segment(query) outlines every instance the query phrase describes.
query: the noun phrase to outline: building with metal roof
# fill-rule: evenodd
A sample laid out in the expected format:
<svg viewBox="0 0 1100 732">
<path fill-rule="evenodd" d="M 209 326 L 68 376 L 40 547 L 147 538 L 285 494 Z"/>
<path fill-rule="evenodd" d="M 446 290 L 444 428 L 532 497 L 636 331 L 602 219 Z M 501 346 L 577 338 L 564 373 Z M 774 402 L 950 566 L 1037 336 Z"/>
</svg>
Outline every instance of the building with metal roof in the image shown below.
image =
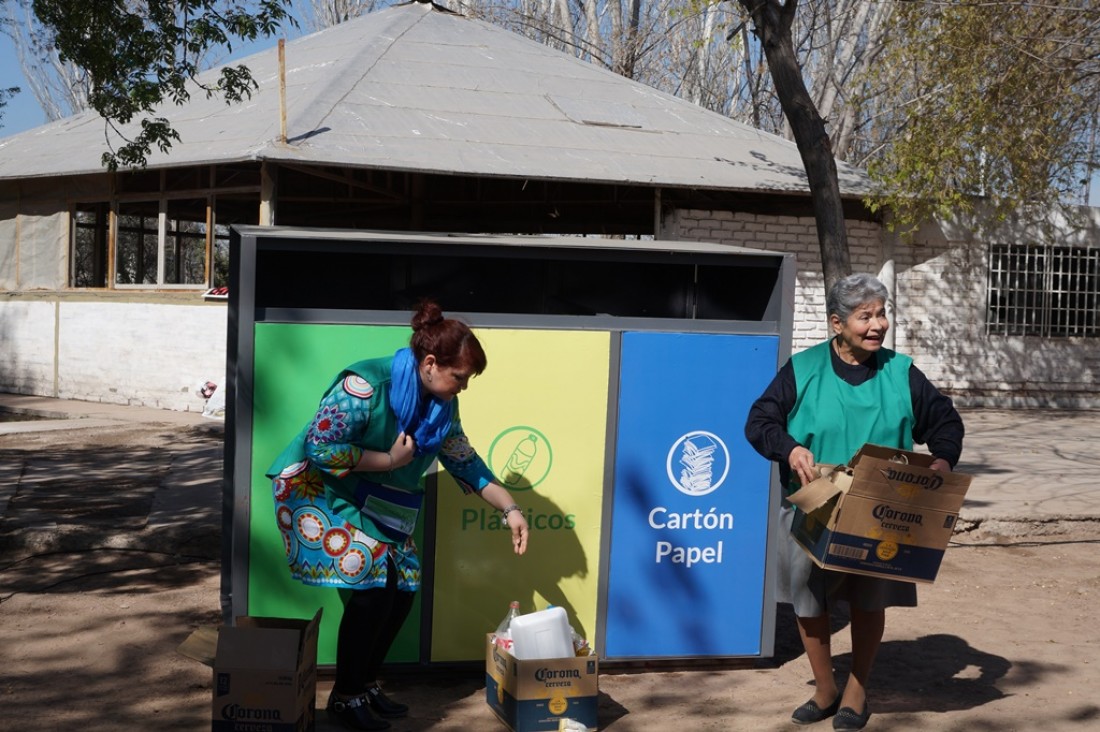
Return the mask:
<svg viewBox="0 0 1100 732">
<path fill-rule="evenodd" d="M 245 103 L 230 105 L 196 90 L 185 107 L 162 109 L 183 139 L 168 152 L 153 151 L 148 160 L 149 169 L 258 161 L 292 165 L 334 165 L 342 168 L 719 190 L 806 193 L 806 177 L 795 145 L 487 23 L 444 11 L 429 3 L 415 2 L 372 13 L 286 44 L 285 87 L 286 142 L 281 140 L 279 60 L 275 47 L 242 60 L 260 85 Z M 105 125 L 95 112 L 87 112 L 0 141 L 0 180 L 100 173 Z M 862 171 L 841 164 L 841 189 L 856 198 L 868 190 Z M 199 80 L 215 81 L 217 68 Z"/>
<path fill-rule="evenodd" d="M 243 59 L 260 85 L 248 101 L 231 106 L 196 89 L 186 105 L 162 109 L 182 138 L 166 153 L 154 150 L 145 169 L 108 174 L 100 163 L 106 145 L 104 121 L 90 111 L 0 140 L 0 370 L 0 389 L 183 409 L 196 406 L 190 383 L 219 377 L 224 367 L 225 321 L 223 286 L 231 224 L 519 235 L 625 236 L 716 241 L 724 245 L 797 252 L 800 309 L 796 348 L 825 337 L 819 253 L 806 176 L 795 145 L 483 22 L 418 1 L 369 14 L 286 44 L 283 68 L 276 47 Z M 1020 394 L 1021 383 L 1056 383 L 1046 404 L 1098 401 L 1093 338 L 1084 352 L 1059 342 L 1049 347 L 1082 376 L 1049 376 L 1042 363 L 1012 360 L 1020 335 L 997 340 L 988 329 L 990 250 L 965 227 L 933 226 L 912 246 L 895 241 L 861 202 L 870 184 L 861 170 L 839 163 L 853 267 L 880 274 L 896 293 L 899 310 L 898 347 L 913 353 L 937 382 L 958 394 L 993 399 Z M 957 302 L 945 339 L 926 324 L 925 302 Z M 940 358 L 943 347 L 965 351 L 958 368 Z M 1013 363 L 1009 379 L 995 365 Z"/>
</svg>

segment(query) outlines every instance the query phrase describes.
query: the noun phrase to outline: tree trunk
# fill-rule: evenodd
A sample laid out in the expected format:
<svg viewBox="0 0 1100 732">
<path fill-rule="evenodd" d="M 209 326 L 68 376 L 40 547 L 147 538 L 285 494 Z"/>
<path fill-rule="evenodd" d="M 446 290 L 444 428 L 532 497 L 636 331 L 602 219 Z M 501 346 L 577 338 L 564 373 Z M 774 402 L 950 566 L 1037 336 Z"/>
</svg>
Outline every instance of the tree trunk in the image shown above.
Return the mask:
<svg viewBox="0 0 1100 732">
<path fill-rule="evenodd" d="M 803 80 L 792 41 L 791 28 L 798 0 L 738 0 L 753 19 L 754 31 L 762 45 L 779 100 L 801 156 L 809 184 L 818 235 L 826 292 L 834 282 L 850 273 L 851 269 L 843 208 L 839 187 L 837 169 L 824 121 L 814 105 Z"/>
</svg>

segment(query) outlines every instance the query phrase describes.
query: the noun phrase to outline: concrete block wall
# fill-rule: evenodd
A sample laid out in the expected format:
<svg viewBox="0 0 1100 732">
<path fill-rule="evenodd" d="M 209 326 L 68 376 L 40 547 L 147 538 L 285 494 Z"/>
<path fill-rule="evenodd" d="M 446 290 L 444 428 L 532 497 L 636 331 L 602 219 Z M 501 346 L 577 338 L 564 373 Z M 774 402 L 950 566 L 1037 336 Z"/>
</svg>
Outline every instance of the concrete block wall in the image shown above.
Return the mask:
<svg viewBox="0 0 1100 732">
<path fill-rule="evenodd" d="M 927 228 L 911 241 L 895 241 L 894 248 L 897 275 L 896 342 L 898 349 L 911 356 L 934 384 L 958 396 L 975 387 L 981 371 L 975 364 L 982 359 L 986 340 L 984 334 L 986 273 L 983 248 L 978 242 L 949 239 Z"/>
</svg>

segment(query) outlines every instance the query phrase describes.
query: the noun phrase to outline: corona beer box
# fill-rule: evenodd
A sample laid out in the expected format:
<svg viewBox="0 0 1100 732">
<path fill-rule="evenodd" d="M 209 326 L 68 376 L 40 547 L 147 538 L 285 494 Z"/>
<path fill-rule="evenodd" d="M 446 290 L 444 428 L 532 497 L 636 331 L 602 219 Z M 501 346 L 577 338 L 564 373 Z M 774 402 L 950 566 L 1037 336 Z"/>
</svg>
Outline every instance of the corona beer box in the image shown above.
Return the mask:
<svg viewBox="0 0 1100 732">
<path fill-rule="evenodd" d="M 486 641 L 486 701 L 498 718 L 514 732 L 539 732 L 559 730 L 562 719 L 570 719 L 585 725 L 589 729 L 596 729 L 598 712 L 598 672 L 599 660 L 597 655 L 563 658 L 518 660 L 509 652 L 493 643 L 493 635 L 488 633 Z"/>
<path fill-rule="evenodd" d="M 819 567 L 886 578 L 929 583 L 934 581 L 955 525 L 972 477 L 964 474 L 931 470 L 934 456 L 867 444 L 844 466 L 821 466 L 822 477 L 803 487 L 787 498 L 797 509 L 791 531 L 795 539 Z"/>
<path fill-rule="evenodd" d="M 178 648 L 180 653 L 213 667 L 212 732 L 310 732 L 315 729 L 315 709 L 318 631 L 322 612 L 320 608 L 311 620 L 238 616 L 235 626 L 196 629 Z"/>
</svg>

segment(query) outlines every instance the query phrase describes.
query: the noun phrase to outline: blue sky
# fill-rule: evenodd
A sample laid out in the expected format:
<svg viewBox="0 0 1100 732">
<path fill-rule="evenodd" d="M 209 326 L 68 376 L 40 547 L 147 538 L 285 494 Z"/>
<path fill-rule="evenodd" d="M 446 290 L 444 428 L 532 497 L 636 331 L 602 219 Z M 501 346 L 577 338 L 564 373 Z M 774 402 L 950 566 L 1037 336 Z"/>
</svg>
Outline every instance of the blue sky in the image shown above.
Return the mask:
<svg viewBox="0 0 1100 732">
<path fill-rule="evenodd" d="M 0 35 L 0 88 L 8 88 L 14 86 L 24 87 L 22 91 L 10 100 L 4 110 L 0 130 L 0 137 L 7 136 L 42 124 L 46 121 L 31 92 L 27 89 L 13 45 L 6 35 Z"/>
<path fill-rule="evenodd" d="M 4 109 L 0 137 L 5 137 L 43 124 L 47 121 L 25 81 L 11 40 L 0 32 L 0 89 L 15 86 L 22 87 L 22 91 L 10 100 Z M 277 43 L 277 39 L 270 38 L 240 48 L 224 61 L 228 61 L 248 55 Z M 1100 206 L 1100 170 L 1093 177 L 1090 193 L 1090 206 Z M 293 38 L 301 35 L 302 31 L 292 29 L 287 38 Z"/>
<path fill-rule="evenodd" d="M 21 69 L 13 43 L 7 35 L 0 33 L 0 88 L 19 87 L 23 90 L 10 100 L 3 110 L 3 117 L 0 121 L 0 137 L 6 137 L 45 124 L 47 120 L 29 88 Z M 235 60 L 272 46 L 276 45 L 278 38 L 272 37 L 249 44 L 240 44 L 232 54 L 219 58 L 219 63 Z M 286 38 L 290 40 L 303 35 L 305 25 L 301 22 L 299 28 L 287 28 Z"/>
</svg>

